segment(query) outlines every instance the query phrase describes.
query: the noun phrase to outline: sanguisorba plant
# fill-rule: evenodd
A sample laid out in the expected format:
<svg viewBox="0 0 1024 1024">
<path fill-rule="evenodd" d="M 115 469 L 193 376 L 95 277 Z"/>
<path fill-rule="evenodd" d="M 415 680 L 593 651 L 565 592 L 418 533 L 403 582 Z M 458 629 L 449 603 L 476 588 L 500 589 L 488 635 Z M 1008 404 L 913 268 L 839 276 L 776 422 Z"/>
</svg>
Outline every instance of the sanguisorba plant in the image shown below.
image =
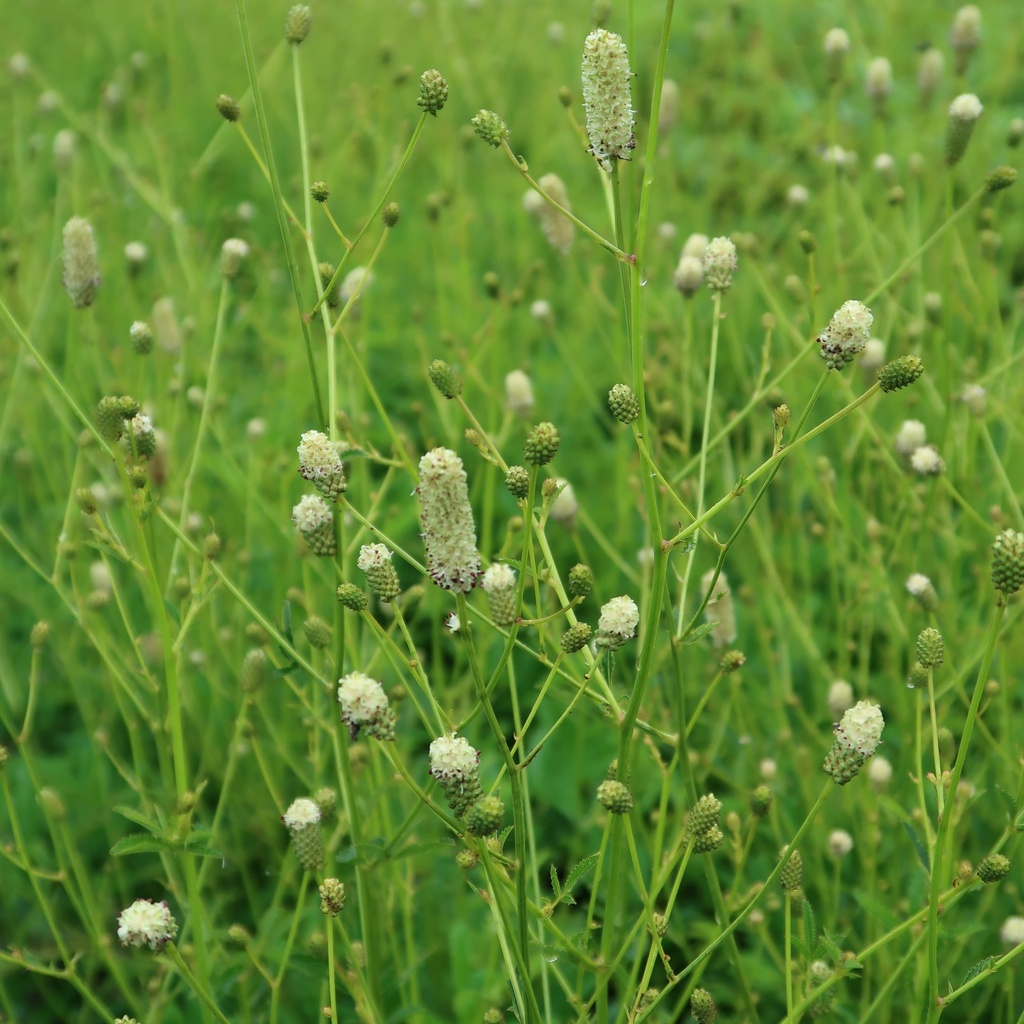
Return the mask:
<svg viewBox="0 0 1024 1024">
<path fill-rule="evenodd" d="M 63 545 L 47 570 L 5 529 L 5 539 L 47 584 L 96 650 L 121 739 L 97 727 L 97 743 L 124 792 L 118 811 L 141 831 L 118 839 L 96 876 L 76 850 L 33 732 L 50 630 L 36 626 L 25 701 L 4 706 L 3 788 L 11 825 L 7 865 L 44 925 L 43 951 L 2 953 L 4 967 L 69 984 L 85 1019 L 302 1021 L 321 1011 L 333 1019 L 582 1021 L 715 1020 L 717 1003 L 733 1019 L 790 1021 L 839 1010 L 849 1019 L 937 1018 L 1024 951 L 1022 928 L 983 892 L 1007 877 L 1024 806 L 1024 779 L 991 720 L 993 659 L 1024 578 L 1024 521 L 1005 470 L 992 469 L 1006 511 L 979 513 L 963 467 L 968 446 L 952 410 L 964 361 L 951 337 L 898 330 L 900 304 L 919 301 L 906 282 L 941 241 L 949 285 L 955 228 L 969 210 L 1013 184 L 1014 170 L 999 166 L 960 205 L 955 180 L 983 106 L 973 93 L 950 102 L 936 227 L 865 273 L 848 274 L 807 229 L 798 236 L 806 276 L 775 282 L 747 231 L 689 237 L 671 280 L 657 281 L 653 213 L 667 133 L 689 88 L 665 77 L 676 12 L 668 0 L 655 53 L 635 76 L 624 37 L 600 26 L 582 39 L 583 125 L 567 95 L 578 182 L 591 175 L 605 201 L 608 229 L 554 171 L 534 177 L 502 115 L 481 108 L 471 130 L 520 176 L 552 258 L 618 276 L 599 313 L 612 342 L 606 409 L 584 429 L 562 430 L 557 404 L 539 411 L 526 367 L 470 352 L 430 351 L 410 384 L 376 368 L 360 323 L 403 217 L 394 195 L 431 120 L 449 112 L 449 81 L 435 68 L 420 76 L 417 121 L 367 213 L 346 232 L 331 211 L 332 188 L 314 175 L 302 80 L 313 11 L 298 3 L 286 16 L 303 199 L 288 195 L 243 1 L 236 2 L 250 90 L 243 104 L 223 94 L 215 105 L 266 181 L 310 384 L 309 417 L 279 449 L 299 486 L 272 500 L 245 486 L 247 531 L 256 515 L 295 525 L 274 540 L 302 578 L 271 611 L 254 598 L 246 560 L 204 525 L 197 494 L 225 436 L 219 373 L 252 250 L 238 237 L 223 242 L 204 381 L 183 393 L 194 415 L 187 453 L 170 476 L 152 375 L 138 374 L 138 395 L 105 394 L 107 377 L 72 338 L 59 364 L 5 302 L 0 309 L 71 432 L 84 431 L 68 489 L 67 530 L 98 555 L 83 576 Z M 807 526 L 803 511 L 786 518 L 771 502 L 794 464 L 813 482 L 795 494 L 842 523 L 844 508 L 874 510 L 843 559 L 816 553 L 834 573 L 864 563 L 858 593 L 881 587 L 892 630 L 867 620 L 843 583 L 783 565 L 811 542 L 772 538 L 773 525 Z M 851 157 L 837 141 L 848 34 L 832 29 L 821 62 L 830 95 L 819 232 L 834 255 L 854 203 Z M 941 627 L 950 610 L 927 575 L 930 529 L 979 560 L 991 544 L 989 583 L 945 580 L 978 608 L 971 636 L 947 640 Z M 74 215 L 63 228 L 64 286 L 77 317 L 104 294 L 93 224 Z M 963 775 L 981 737 L 1008 803 L 1006 826 L 980 846 L 971 838 L 971 792 Z M 191 635 L 226 636 L 241 621 L 248 646 L 212 687 L 215 714 L 197 692 Z M 822 436 L 848 438 L 844 459 L 870 446 L 895 493 L 858 497 L 872 473 L 849 466 L 841 494 L 831 464 L 803 465 Z M 982 899 L 986 929 L 1007 947 L 965 966 L 955 920 Z M 175 342 L 175 314 L 165 306 L 125 330 L 139 359 Z M 879 125 L 890 115 L 893 67 L 879 57 L 867 67 L 866 94 Z M 915 387 L 937 432 L 908 417 L 891 447 L 880 424 Z M 746 272 L 774 312 L 723 337 L 725 317 L 748 318 L 751 304 L 735 297 Z M 805 621 L 790 578 L 817 579 L 828 638 Z M 651 335 L 668 295 L 679 342 L 666 368 Z M 727 343 L 758 332 L 766 336 L 756 379 Z M 401 406 L 406 388 L 437 395 L 433 416 L 417 425 Z M 916 557 L 899 610 L 886 583 L 907 549 Z M 788 669 L 793 647 L 805 651 L 827 700 Z M 894 865 L 871 851 L 899 821 L 907 836 Z M 963 75 L 973 15 L 960 12 L 952 43 Z M 738 407 L 723 405 L 723 368 L 751 385 Z M 582 273 L 563 282 L 565 303 L 594 301 Z M 38 799 L 38 816 L 11 790 L 12 764 Z M 936 327 L 949 315 L 938 292 L 918 305 Z M 513 307 L 494 275 L 482 301 Z M 702 340 L 693 308 L 706 293 L 711 314 Z M 5 1008 L 17 1020 L 27 997 L 4 989 Z M 967 402 L 981 420 L 986 391 L 977 383 Z M 940 368 L 932 384 L 911 334 Z M 883 741 L 901 763 L 898 797 Z M 549 324 L 552 304 L 538 298 L 530 313 Z M 794 183 L 787 201 L 802 208 L 809 192 Z M 75 395 L 96 387 L 92 417 Z M 574 340 L 569 359 L 588 353 L 589 339 Z M 826 743 L 818 703 L 834 723 Z M 987 429 L 980 444 L 1002 465 Z M 953 509 L 972 533 L 955 536 Z M 862 856 L 857 884 L 844 866 Z M 608 497 L 582 493 L 595 478 Z M 616 517 L 591 514 L 604 500 Z"/>
</svg>

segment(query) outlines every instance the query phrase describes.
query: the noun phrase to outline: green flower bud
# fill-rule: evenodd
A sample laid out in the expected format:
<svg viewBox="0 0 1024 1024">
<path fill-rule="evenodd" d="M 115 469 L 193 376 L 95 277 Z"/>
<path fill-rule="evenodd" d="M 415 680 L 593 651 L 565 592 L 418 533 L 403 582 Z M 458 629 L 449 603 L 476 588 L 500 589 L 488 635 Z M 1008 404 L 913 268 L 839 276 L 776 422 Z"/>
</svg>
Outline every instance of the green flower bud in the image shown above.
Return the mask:
<svg viewBox="0 0 1024 1024">
<path fill-rule="evenodd" d="M 371 591 L 384 603 L 391 603 L 401 592 L 401 587 L 397 572 L 392 563 L 392 553 L 385 544 L 362 545 L 357 563 L 357 567 L 366 574 L 367 583 Z"/>
<path fill-rule="evenodd" d="M 779 885 L 786 893 L 794 893 L 800 890 L 802 883 L 802 875 L 803 869 L 802 856 L 798 850 L 794 850 L 786 862 L 779 877 Z M 780 860 L 787 852 L 790 847 L 786 846 L 780 851 Z"/>
<path fill-rule="evenodd" d="M 364 610 L 368 605 L 368 599 L 365 593 L 352 583 L 343 583 L 338 586 L 336 592 L 337 599 L 342 606 L 352 611 L 359 612 Z"/>
<path fill-rule="evenodd" d="M 229 122 L 235 122 L 239 120 L 241 115 L 239 104 L 230 96 L 226 94 L 222 94 L 217 97 L 216 104 L 216 108 L 222 117 Z"/>
<path fill-rule="evenodd" d="M 964 93 L 956 97 L 950 105 L 945 144 L 945 156 L 947 166 L 951 167 L 958 163 L 964 154 L 976 123 L 982 112 L 982 105 L 976 95 Z"/>
<path fill-rule="evenodd" d="M 905 355 L 887 363 L 880 368 L 877 375 L 883 392 L 889 393 L 910 386 L 923 374 L 924 368 L 921 359 L 915 355 Z"/>
<path fill-rule="evenodd" d="M 326 649 L 331 642 L 332 636 L 331 628 L 321 617 L 313 615 L 306 619 L 303 625 L 303 630 L 307 640 L 314 649 Z"/>
<path fill-rule="evenodd" d="M 694 836 L 706 832 L 718 824 L 723 804 L 712 794 L 700 797 L 689 814 L 686 823 L 686 834 Z"/>
<path fill-rule="evenodd" d="M 82 512 L 87 515 L 92 515 L 96 513 L 98 509 L 98 502 L 94 493 L 88 488 L 83 487 L 75 490 L 74 495 L 74 500 Z"/>
<path fill-rule="evenodd" d="M 737 670 L 745 664 L 746 658 L 745 654 L 741 651 L 737 650 L 729 650 L 724 653 L 720 662 L 720 669 L 725 674 L 729 674 Z"/>
<path fill-rule="evenodd" d="M 568 592 L 570 597 L 586 598 L 592 592 L 595 584 L 595 579 L 593 571 L 590 567 L 579 562 L 571 568 L 568 575 Z"/>
<path fill-rule="evenodd" d="M 462 393 L 463 383 L 449 363 L 439 359 L 434 359 L 428 367 L 428 375 L 433 385 L 440 394 L 447 399 L 453 399 Z"/>
<path fill-rule="evenodd" d="M 285 29 L 285 37 L 290 44 L 299 45 L 306 39 L 310 30 L 312 18 L 312 11 L 310 7 L 303 4 L 295 4 L 289 10 L 286 18 Z"/>
<path fill-rule="evenodd" d="M 494 148 L 498 148 L 510 135 L 510 130 L 508 126 L 494 111 L 480 110 L 476 116 L 470 120 L 477 135 Z"/>
<path fill-rule="evenodd" d="M 153 345 L 153 334 L 152 329 L 148 323 L 137 320 L 131 324 L 129 333 L 133 350 L 137 355 L 147 355 L 152 351 Z"/>
<path fill-rule="evenodd" d="M 1000 881 L 1008 875 L 1011 866 L 1008 858 L 1000 854 L 991 854 L 983 859 L 976 869 L 976 873 L 983 883 L 990 884 Z"/>
<path fill-rule="evenodd" d="M 334 265 L 325 261 L 318 264 L 318 273 L 322 289 L 328 289 L 335 275 L 336 269 Z M 325 300 L 330 308 L 335 309 L 341 304 L 341 282 L 337 281 L 325 295 Z"/>
<path fill-rule="evenodd" d="M 448 97 L 448 84 L 442 75 L 435 69 L 429 69 L 422 74 L 420 81 L 420 93 L 417 103 L 424 111 L 436 117 L 437 113 L 444 107 Z"/>
<path fill-rule="evenodd" d="M 761 784 L 752 791 L 750 799 L 750 807 L 753 814 L 758 817 L 764 817 L 769 813 L 773 799 L 773 795 L 768 786 Z"/>
<path fill-rule="evenodd" d="M 927 668 L 938 668 L 943 664 L 944 656 L 944 643 L 942 635 L 936 628 L 925 628 L 919 635 L 916 642 L 916 652 L 921 665 Z"/>
<path fill-rule="evenodd" d="M 628 425 L 636 421 L 639 416 L 639 403 L 636 395 L 627 384 L 617 384 L 610 391 L 608 395 L 608 404 L 614 416 L 619 422 Z"/>
<path fill-rule="evenodd" d="M 804 253 L 809 255 L 816 251 L 817 245 L 816 237 L 809 231 L 805 229 L 799 232 L 798 237 L 798 242 Z"/>
<path fill-rule="evenodd" d="M 627 814 L 632 808 L 634 803 L 632 794 L 627 786 L 622 781 L 605 779 L 597 788 L 597 798 L 599 803 L 613 814 Z"/>
<path fill-rule="evenodd" d="M 504 821 L 505 811 L 504 805 L 498 796 L 490 795 L 478 800 L 468 811 L 465 818 L 467 831 L 472 835 L 479 836 L 489 835 L 497 831 Z"/>
<path fill-rule="evenodd" d="M 396 202 L 389 202 L 383 207 L 381 216 L 383 224 L 389 229 L 395 227 L 400 218 L 400 205 Z"/>
<path fill-rule="evenodd" d="M 1008 166 L 1000 166 L 989 172 L 985 180 L 985 186 L 989 192 L 995 192 L 1012 186 L 1015 182 L 1017 178 L 1017 172 L 1015 168 Z"/>
<path fill-rule="evenodd" d="M 345 897 L 345 887 L 337 878 L 327 878 L 318 888 L 318 892 L 321 898 L 320 911 L 326 916 L 336 917 L 344 907 Z"/>
<path fill-rule="evenodd" d="M 243 659 L 240 675 L 240 684 L 243 691 L 249 693 L 255 692 L 263 685 L 268 673 L 268 659 L 265 651 L 260 648 L 253 648 L 247 652 Z"/>
<path fill-rule="evenodd" d="M 692 993 L 690 1003 L 690 1012 L 696 1024 L 714 1024 L 717 1014 L 717 1010 L 714 1000 L 708 991 L 702 988 L 698 988 Z"/>
<path fill-rule="evenodd" d="M 326 182 L 322 180 L 315 180 L 310 187 L 310 194 L 313 200 L 321 204 L 328 201 L 330 194 L 330 190 Z"/>
<path fill-rule="evenodd" d="M 995 589 L 1006 595 L 1016 593 L 1024 584 L 1024 533 L 1008 529 L 998 535 L 994 543 L 991 576 Z"/>
<path fill-rule="evenodd" d="M 559 641 L 561 649 L 567 654 L 573 654 L 581 650 L 589 643 L 592 633 L 591 627 L 586 623 L 578 622 L 563 633 Z"/>
<path fill-rule="evenodd" d="M 529 492 L 529 473 L 524 467 L 515 465 L 510 467 L 506 474 L 505 481 L 505 485 L 511 495 L 518 500 L 526 498 Z"/>
<path fill-rule="evenodd" d="M 556 426 L 549 422 L 542 422 L 534 427 L 527 436 L 524 446 L 524 459 L 529 465 L 540 466 L 549 463 L 554 457 L 558 450 L 560 443 L 560 437 Z"/>
</svg>

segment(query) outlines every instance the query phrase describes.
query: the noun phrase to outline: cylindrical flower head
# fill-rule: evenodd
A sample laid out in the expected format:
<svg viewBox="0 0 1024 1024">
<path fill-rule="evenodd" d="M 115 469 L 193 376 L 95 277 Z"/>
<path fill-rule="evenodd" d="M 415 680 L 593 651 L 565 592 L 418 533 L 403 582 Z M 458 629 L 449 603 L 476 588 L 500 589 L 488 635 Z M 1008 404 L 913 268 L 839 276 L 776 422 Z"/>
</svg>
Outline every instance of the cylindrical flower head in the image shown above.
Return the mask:
<svg viewBox="0 0 1024 1024">
<path fill-rule="evenodd" d="M 602 607 L 599 619 L 596 641 L 598 647 L 615 650 L 634 638 L 637 632 L 639 621 L 639 610 L 634 600 L 628 596 L 624 595 L 612 599 Z"/>
<path fill-rule="evenodd" d="M 945 144 L 945 156 L 947 165 L 951 167 L 957 164 L 963 156 L 974 129 L 975 124 L 981 115 L 983 107 L 977 95 L 966 93 L 958 96 L 950 103 Z"/>
<path fill-rule="evenodd" d="M 455 815 L 460 817 L 484 796 L 479 781 L 479 753 L 464 739 L 452 733 L 431 741 L 429 753 L 431 775 L 438 781 L 445 793 L 447 802 Z"/>
<path fill-rule="evenodd" d="M 299 458 L 299 472 L 303 479 L 310 481 L 325 498 L 332 501 L 347 488 L 344 472 L 344 467 L 339 455 L 337 443 L 331 441 L 325 433 L 313 430 L 302 434 L 297 450 Z"/>
<path fill-rule="evenodd" d="M 828 692 L 827 703 L 830 715 L 834 721 L 840 719 L 843 714 L 854 705 L 854 692 L 850 683 L 844 680 L 836 680 L 831 685 Z"/>
<path fill-rule="evenodd" d="M 510 626 L 516 619 L 516 586 L 515 571 L 508 565 L 493 562 L 484 573 L 481 585 L 487 594 L 493 619 L 498 626 Z"/>
<path fill-rule="evenodd" d="M 328 878 L 317 888 L 321 899 L 320 909 L 322 914 L 336 917 L 344 907 L 345 897 L 345 885 L 335 878 Z"/>
<path fill-rule="evenodd" d="M 950 44 L 956 55 L 956 72 L 959 76 L 965 70 L 971 54 L 979 46 L 981 38 L 981 12 L 976 5 L 970 4 L 962 7 L 955 13 L 950 35 Z"/>
<path fill-rule="evenodd" d="M 905 585 L 908 592 L 920 605 L 923 610 L 931 612 L 936 610 L 938 606 L 938 596 L 935 588 L 930 579 L 923 574 L 915 573 L 909 576 Z"/>
<path fill-rule="evenodd" d="M 868 65 L 865 75 L 865 90 L 867 94 L 875 103 L 877 108 L 882 106 L 891 93 L 892 87 L 892 69 L 890 61 L 882 56 L 872 60 Z"/>
<path fill-rule="evenodd" d="M 529 418 L 534 406 L 534 397 L 530 378 L 523 370 L 513 370 L 505 376 L 506 403 L 510 411 L 518 417 Z"/>
<path fill-rule="evenodd" d="M 466 593 L 473 589 L 480 571 L 480 557 L 476 548 L 475 526 L 468 496 L 467 480 L 462 461 L 457 454 L 447 448 L 439 447 L 425 454 L 419 462 L 420 483 L 417 490 L 421 508 L 421 517 L 429 574 L 436 584 L 444 589 Z"/>
<path fill-rule="evenodd" d="M 242 262 L 249 253 L 249 246 L 245 241 L 237 238 L 228 238 L 222 245 L 220 261 L 220 274 L 226 279 L 230 280 L 237 276 Z"/>
<path fill-rule="evenodd" d="M 944 58 L 941 50 L 933 46 L 929 46 L 921 54 L 918 65 L 917 83 L 922 102 L 925 103 L 933 96 L 941 81 L 944 65 Z"/>
<path fill-rule="evenodd" d="M 392 563 L 392 552 L 382 543 L 361 546 L 357 567 L 366 574 L 367 583 L 371 591 L 384 603 L 389 603 L 401 593 L 401 587 L 397 573 Z"/>
<path fill-rule="evenodd" d="M 686 834 L 695 836 L 705 832 L 718 825 L 723 804 L 712 794 L 708 794 L 699 798 L 687 817 L 686 824 Z"/>
<path fill-rule="evenodd" d="M 915 647 L 917 656 L 920 663 L 926 668 L 938 668 L 943 664 L 944 656 L 944 641 L 940 632 L 936 629 L 929 627 L 919 633 Z"/>
<path fill-rule="evenodd" d="M 297 857 L 306 871 L 317 871 L 321 865 L 323 858 L 323 839 L 321 823 L 321 809 L 312 799 L 300 798 L 294 801 L 282 817 L 282 821 L 288 829 Z"/>
<path fill-rule="evenodd" d="M 906 355 L 890 361 L 879 369 L 877 375 L 882 391 L 888 393 L 911 385 L 924 373 L 923 361 L 916 355 Z"/>
<path fill-rule="evenodd" d="M 314 554 L 321 556 L 334 556 L 336 549 L 333 528 L 333 516 L 329 506 L 320 495 L 304 495 L 293 508 L 292 520 Z"/>
<path fill-rule="evenodd" d="M 847 300 L 833 316 L 828 326 L 818 339 L 822 355 L 830 369 L 840 370 L 856 356 L 865 346 L 870 336 L 870 331 L 873 324 L 873 315 L 870 309 L 857 300 Z"/>
<path fill-rule="evenodd" d="M 382 684 L 363 673 L 357 671 L 349 673 L 339 680 L 337 698 L 341 706 L 341 718 L 348 728 L 351 739 L 355 740 L 361 729 L 368 735 L 381 740 L 394 740 L 395 717 Z"/>
<path fill-rule="evenodd" d="M 685 254 L 681 256 L 673 275 L 673 282 L 677 290 L 686 298 L 690 298 L 700 289 L 704 282 L 704 270 L 702 259 L 695 256 Z"/>
<path fill-rule="evenodd" d="M 729 583 L 724 573 L 720 573 L 714 584 L 714 591 L 709 598 L 705 611 L 706 620 L 715 624 L 710 634 L 715 648 L 722 649 L 734 643 L 737 637 L 735 612 Z M 705 592 L 711 587 L 714 576 L 714 570 L 710 570 L 702 576 L 701 587 Z"/>
<path fill-rule="evenodd" d="M 1024 533 L 1008 528 L 998 535 L 994 543 L 991 576 L 995 589 L 1006 595 L 1016 593 L 1024 584 Z"/>
<path fill-rule="evenodd" d="M 564 254 L 569 252 L 574 242 L 575 227 L 572 222 L 559 210 L 554 207 L 532 189 L 524 194 L 523 205 L 525 210 L 535 217 L 548 243 L 557 251 Z M 541 176 L 537 184 L 564 209 L 571 212 L 571 208 L 565 184 L 558 175 L 552 173 Z"/>
<path fill-rule="evenodd" d="M 928 476 L 941 475 L 945 470 L 945 464 L 937 449 L 934 445 L 929 444 L 918 448 L 910 455 L 910 465 L 912 470 L 919 475 Z"/>
<path fill-rule="evenodd" d="M 470 807 L 466 816 L 466 824 L 467 830 L 471 835 L 480 836 L 490 835 L 498 830 L 504 821 L 505 809 L 504 804 L 498 796 L 494 795 L 484 797 L 478 800 Z"/>
<path fill-rule="evenodd" d="M 619 422 L 627 425 L 636 421 L 639 416 L 639 402 L 637 396 L 629 385 L 623 384 L 615 384 L 609 392 L 608 397 L 608 404 L 614 416 Z"/>
<path fill-rule="evenodd" d="M 177 926 L 166 902 L 155 903 L 147 899 L 141 899 L 135 901 L 119 915 L 117 933 L 121 945 L 139 948 L 146 946 L 157 952 L 175 938 Z"/>
<path fill-rule="evenodd" d="M 583 97 L 587 120 L 586 126 L 591 152 L 605 171 L 611 171 L 611 159 L 628 160 L 635 145 L 634 128 L 634 113 L 631 103 L 630 83 L 631 75 L 625 43 L 620 36 L 604 29 L 597 29 L 589 34 L 584 45 L 581 74 Z"/>
<path fill-rule="evenodd" d="M 693 991 L 689 1004 L 691 1016 L 697 1024 L 714 1024 L 717 1017 L 717 1008 L 713 998 L 706 989 L 698 988 Z"/>
<path fill-rule="evenodd" d="M 492 147 L 497 148 L 511 135 L 509 127 L 498 114 L 492 111 L 482 109 L 471 120 L 475 133 Z"/>
<path fill-rule="evenodd" d="M 91 224 L 82 217 L 72 217 L 65 225 L 63 231 L 63 262 L 64 266 L 63 285 L 76 309 L 91 306 L 100 283 L 97 247 Z"/>
<path fill-rule="evenodd" d="M 800 890 L 802 884 L 803 862 L 799 850 L 793 850 L 785 864 L 779 877 L 779 883 L 781 888 L 788 893 L 794 893 Z M 789 849 L 786 845 L 780 852 L 779 859 L 783 858 Z"/>
<path fill-rule="evenodd" d="M 420 84 L 420 94 L 416 103 L 426 112 L 436 117 L 438 112 L 444 107 L 448 97 L 448 84 L 440 72 L 435 69 L 429 69 L 421 75 Z"/>
<path fill-rule="evenodd" d="M 850 48 L 850 40 L 847 32 L 841 28 L 836 27 L 829 30 L 824 37 L 823 48 L 826 60 L 827 75 L 830 82 L 836 82 L 841 78 L 844 59 Z"/>
<path fill-rule="evenodd" d="M 844 785 L 854 778 L 864 763 L 873 755 L 879 744 L 884 722 L 880 708 L 866 701 L 860 701 L 843 715 L 842 721 L 834 727 L 835 740 L 823 764 L 823 769 L 838 785 Z"/>
<path fill-rule="evenodd" d="M 597 799 L 600 804 L 612 813 L 618 815 L 627 813 L 632 809 L 634 802 L 633 796 L 627 785 L 621 781 L 605 779 L 597 788 Z"/>
<path fill-rule="evenodd" d="M 289 10 L 286 18 L 285 35 L 288 42 L 295 45 L 301 44 L 307 37 L 310 30 L 312 18 L 312 12 L 310 6 L 303 4 L 295 4 Z"/>
<path fill-rule="evenodd" d="M 1007 917 L 1000 929 L 999 935 L 1001 941 L 1005 946 L 1010 947 L 1024 943 L 1024 917 L 1018 916 Z"/>
<path fill-rule="evenodd" d="M 827 848 L 830 855 L 835 858 L 840 859 L 848 855 L 852 850 L 854 845 L 854 841 L 851 835 L 844 830 L 837 829 L 830 832 L 827 842 Z"/>
<path fill-rule="evenodd" d="M 705 251 L 702 262 L 706 281 L 710 289 L 714 291 L 725 291 L 731 286 L 732 277 L 738 266 L 737 251 L 733 242 L 728 237 L 716 237 L 709 242 Z"/>
</svg>

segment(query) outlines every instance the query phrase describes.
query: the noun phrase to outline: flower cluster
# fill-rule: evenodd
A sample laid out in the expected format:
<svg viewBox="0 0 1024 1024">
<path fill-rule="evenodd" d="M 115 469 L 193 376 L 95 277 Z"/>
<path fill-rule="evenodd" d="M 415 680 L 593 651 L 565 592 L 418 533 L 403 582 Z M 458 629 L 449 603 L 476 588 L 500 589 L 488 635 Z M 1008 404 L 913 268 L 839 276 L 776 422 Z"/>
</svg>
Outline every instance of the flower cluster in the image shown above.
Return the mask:
<svg viewBox="0 0 1024 1024">
<path fill-rule="evenodd" d="M 319 431 L 312 430 L 302 434 L 297 450 L 299 458 L 299 474 L 306 480 L 312 483 L 323 496 L 330 501 L 335 500 L 340 492 L 344 492 L 347 486 L 344 474 L 344 467 L 339 455 L 337 443 L 331 441 L 327 435 Z"/>
<path fill-rule="evenodd" d="M 355 740 L 360 731 L 380 740 L 393 740 L 395 733 L 395 715 L 381 683 L 361 672 L 354 671 L 339 679 L 337 698 L 341 706 L 341 718 L 348 728 L 351 739 Z"/>
<path fill-rule="evenodd" d="M 122 945 L 140 948 L 146 946 L 157 952 L 174 939 L 177 930 L 177 925 L 165 901 L 157 903 L 147 899 L 140 899 L 135 901 L 118 916 L 117 935 Z"/>
<path fill-rule="evenodd" d="M 289 807 L 282 817 L 283 822 L 289 831 L 293 847 L 300 862 L 306 871 L 317 871 L 321 865 L 323 858 L 323 840 L 321 823 L 322 813 L 318 804 L 309 798 L 297 798 Z"/>
<path fill-rule="evenodd" d="M 856 356 L 865 346 L 870 337 L 870 332 L 873 322 L 873 315 L 868 307 L 856 300 L 848 300 L 834 314 L 828 326 L 818 337 L 822 355 L 830 369 L 840 370 Z"/>
<path fill-rule="evenodd" d="M 834 728 L 835 740 L 823 764 L 823 769 L 838 785 L 844 785 L 853 779 L 863 765 L 875 752 L 879 744 L 885 720 L 879 707 L 867 701 L 861 701 L 845 712 L 841 720 Z"/>
<path fill-rule="evenodd" d="M 620 36 L 604 29 L 597 29 L 588 35 L 584 45 L 582 64 L 582 90 L 587 119 L 586 128 L 590 144 L 590 151 L 604 170 L 611 171 L 611 160 L 628 160 L 635 145 L 634 128 L 634 112 L 631 104 L 630 83 L 631 75 L 625 43 Z"/>
<path fill-rule="evenodd" d="M 467 740 L 452 733 L 434 739 L 430 744 L 429 753 L 430 773 L 438 782 L 444 791 L 449 806 L 457 816 L 461 816 L 483 796 L 479 778 L 479 753 Z"/>
<path fill-rule="evenodd" d="M 419 462 L 420 483 L 416 492 L 419 498 L 429 574 L 436 584 L 444 589 L 467 593 L 473 588 L 480 573 L 480 557 L 477 550 L 475 527 L 468 496 L 467 479 L 462 461 L 456 453 L 446 448 L 438 447 L 425 454 Z"/>
<path fill-rule="evenodd" d="M 596 643 L 598 647 L 615 651 L 636 636 L 639 623 L 639 610 L 634 600 L 624 595 L 612 599 L 602 606 L 598 624 Z"/>
<path fill-rule="evenodd" d="M 304 495 L 293 508 L 292 520 L 314 554 L 322 556 L 334 556 L 336 549 L 333 527 L 333 514 L 324 499 L 318 495 Z"/>
</svg>

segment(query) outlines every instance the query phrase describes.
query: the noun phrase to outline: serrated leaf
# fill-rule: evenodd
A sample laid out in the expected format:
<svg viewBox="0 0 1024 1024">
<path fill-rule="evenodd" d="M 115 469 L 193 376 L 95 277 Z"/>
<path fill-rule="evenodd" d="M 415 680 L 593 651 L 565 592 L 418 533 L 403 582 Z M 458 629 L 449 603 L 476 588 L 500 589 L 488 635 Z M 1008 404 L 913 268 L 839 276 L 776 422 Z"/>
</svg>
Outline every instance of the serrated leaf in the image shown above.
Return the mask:
<svg viewBox="0 0 1024 1024">
<path fill-rule="evenodd" d="M 205 843 L 188 843 L 185 848 L 185 852 L 194 856 L 207 857 L 218 859 L 223 859 L 223 855 L 221 851 Z"/>
<path fill-rule="evenodd" d="M 930 873 L 930 864 L 927 850 L 917 831 L 907 822 L 903 820 L 902 824 L 916 851 L 919 859 L 926 873 Z"/>
<path fill-rule="evenodd" d="M 694 628 L 687 636 L 684 640 L 684 645 L 689 645 L 698 642 L 703 639 L 713 631 L 718 625 L 718 621 L 708 621 Z"/>
<path fill-rule="evenodd" d="M 514 827 L 513 825 L 509 825 L 498 834 L 498 838 L 499 848 L 503 848 L 505 841 L 512 832 Z"/>
<path fill-rule="evenodd" d="M 123 838 L 113 845 L 110 851 L 111 856 L 120 856 L 144 853 L 159 853 L 176 851 L 180 849 L 178 845 L 164 838 L 148 834 L 135 834 Z"/>
<path fill-rule="evenodd" d="M 580 861 L 571 869 L 565 883 L 565 888 L 568 893 L 578 884 L 581 879 L 595 867 L 599 859 L 599 853 L 593 853 Z"/>
<path fill-rule="evenodd" d="M 150 832 L 159 834 L 163 829 L 158 822 L 151 818 L 132 808 L 125 805 L 117 805 L 113 807 L 113 811 L 123 817 L 146 829 Z"/>
<path fill-rule="evenodd" d="M 988 956 L 983 959 L 973 966 L 972 966 L 964 977 L 961 986 L 972 980 L 979 975 L 989 970 L 996 963 L 996 957 L 992 956 Z"/>
<path fill-rule="evenodd" d="M 550 875 L 552 890 L 557 899 L 561 896 L 562 891 L 555 865 L 552 863 L 550 867 Z"/>
</svg>

